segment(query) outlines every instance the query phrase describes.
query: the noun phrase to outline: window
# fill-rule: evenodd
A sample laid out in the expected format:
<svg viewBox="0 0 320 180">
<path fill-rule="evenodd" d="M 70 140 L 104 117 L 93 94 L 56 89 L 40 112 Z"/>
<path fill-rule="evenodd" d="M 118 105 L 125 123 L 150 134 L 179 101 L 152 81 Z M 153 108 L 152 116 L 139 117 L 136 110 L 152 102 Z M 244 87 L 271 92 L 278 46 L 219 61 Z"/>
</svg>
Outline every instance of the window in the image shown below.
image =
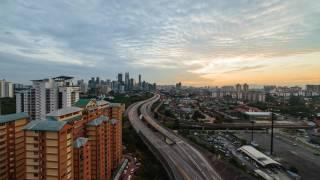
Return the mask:
<svg viewBox="0 0 320 180">
<path fill-rule="evenodd" d="M 34 173 L 34 176 L 37 177 L 38 177 L 38 173 Z"/>
</svg>

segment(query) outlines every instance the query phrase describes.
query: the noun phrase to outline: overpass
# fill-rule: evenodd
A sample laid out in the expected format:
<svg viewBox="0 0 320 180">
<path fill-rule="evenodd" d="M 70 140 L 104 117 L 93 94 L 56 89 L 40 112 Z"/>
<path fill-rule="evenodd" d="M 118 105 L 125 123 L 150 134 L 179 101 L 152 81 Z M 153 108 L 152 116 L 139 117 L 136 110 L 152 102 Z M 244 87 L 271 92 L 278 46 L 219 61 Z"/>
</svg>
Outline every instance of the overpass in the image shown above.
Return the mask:
<svg viewBox="0 0 320 180">
<path fill-rule="evenodd" d="M 165 128 L 160 125 L 153 119 L 151 111 L 151 105 L 159 99 L 159 95 L 156 95 L 148 100 L 136 103 L 128 108 L 128 114 L 129 120 L 134 128 L 140 135 L 144 141 L 165 167 L 171 179 L 205 180 L 220 180 L 222 179 L 219 174 L 215 171 L 209 163 L 207 159 L 197 150 L 189 144 L 182 138 L 172 132 L 172 131 Z M 161 136 L 163 136 L 169 139 L 174 143 L 170 144 L 166 143 Z M 144 118 L 144 121 L 140 120 L 138 110 L 140 106 L 140 111 Z M 151 130 L 153 129 L 157 131 Z"/>
<path fill-rule="evenodd" d="M 213 129 L 236 129 L 234 130 L 243 129 L 247 129 L 252 128 L 252 123 L 231 123 L 213 124 L 209 124 L 193 122 L 180 122 L 180 124 L 178 124 L 182 127 L 191 128 Z M 305 124 L 294 124 L 278 123 L 274 123 L 274 128 L 278 128 L 295 129 L 307 129 L 311 128 L 309 125 Z M 266 129 L 271 128 L 271 123 L 254 123 L 253 126 L 254 129 Z"/>
</svg>

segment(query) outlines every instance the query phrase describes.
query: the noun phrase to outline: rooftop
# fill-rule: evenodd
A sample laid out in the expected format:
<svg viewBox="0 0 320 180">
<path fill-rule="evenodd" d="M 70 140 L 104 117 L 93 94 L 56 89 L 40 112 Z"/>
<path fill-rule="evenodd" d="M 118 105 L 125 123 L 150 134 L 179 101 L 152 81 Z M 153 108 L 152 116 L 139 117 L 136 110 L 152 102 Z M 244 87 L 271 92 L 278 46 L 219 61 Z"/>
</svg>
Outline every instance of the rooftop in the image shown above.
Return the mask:
<svg viewBox="0 0 320 180">
<path fill-rule="evenodd" d="M 120 103 L 110 103 L 109 106 L 112 107 L 121 107 L 122 104 Z"/>
<path fill-rule="evenodd" d="M 53 79 L 58 81 L 61 80 L 69 80 L 74 78 L 75 77 L 67 76 L 57 76 L 59 77 L 54 77 Z"/>
<path fill-rule="evenodd" d="M 256 149 L 256 148 L 253 147 L 248 145 L 241 146 L 238 150 L 242 151 L 244 153 L 249 156 L 249 157 L 253 159 L 262 166 L 264 167 L 268 165 L 277 165 L 281 166 L 281 164 L 274 160 L 269 157 Z"/>
<path fill-rule="evenodd" d="M 109 104 L 109 102 L 104 100 L 101 100 L 97 101 L 97 104 L 98 106 L 107 105 Z"/>
<path fill-rule="evenodd" d="M 98 126 L 103 122 L 108 120 L 108 117 L 104 116 L 101 116 L 87 123 L 88 126 Z"/>
<path fill-rule="evenodd" d="M 83 108 L 87 106 L 86 105 L 92 100 L 90 99 L 79 99 L 75 104 L 76 108 L 77 107 Z"/>
<path fill-rule="evenodd" d="M 0 115 L 0 123 L 5 123 L 21 119 L 26 118 L 28 118 L 29 117 L 27 113 L 21 112 L 23 113 L 17 113 L 5 115 Z"/>
<path fill-rule="evenodd" d="M 63 121 L 59 121 L 41 120 L 34 120 L 27 124 L 24 128 L 24 130 L 39 131 L 54 131 L 52 132 L 60 131 L 64 126 L 67 122 Z"/>
<path fill-rule="evenodd" d="M 82 147 L 87 143 L 88 139 L 83 137 L 80 137 L 76 139 L 73 145 L 74 147 L 78 148 Z"/>
<path fill-rule="evenodd" d="M 45 82 L 50 80 L 47 78 L 45 79 L 32 80 L 30 81 L 37 82 L 41 82 L 45 81 Z"/>
<path fill-rule="evenodd" d="M 82 108 L 76 107 L 65 107 L 67 108 L 60 109 L 47 114 L 47 116 L 59 117 L 60 116 L 73 113 L 78 112 L 82 110 Z"/>
</svg>

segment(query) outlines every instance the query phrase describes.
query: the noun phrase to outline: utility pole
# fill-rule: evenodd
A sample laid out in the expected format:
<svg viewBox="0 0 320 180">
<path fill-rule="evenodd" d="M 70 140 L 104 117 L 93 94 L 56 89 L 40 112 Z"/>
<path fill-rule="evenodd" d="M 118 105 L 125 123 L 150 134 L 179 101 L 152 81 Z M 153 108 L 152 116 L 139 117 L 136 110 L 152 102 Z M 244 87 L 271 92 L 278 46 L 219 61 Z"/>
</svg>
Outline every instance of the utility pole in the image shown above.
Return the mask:
<svg viewBox="0 0 320 180">
<path fill-rule="evenodd" d="M 270 155 L 274 154 L 273 153 L 273 133 L 274 125 L 275 115 L 272 111 L 271 113 L 271 140 L 270 151 Z"/>
<path fill-rule="evenodd" d="M 253 139 L 254 129 L 254 122 L 255 121 L 251 120 L 251 125 L 252 123 L 251 130 L 251 145 L 253 143 Z"/>
</svg>

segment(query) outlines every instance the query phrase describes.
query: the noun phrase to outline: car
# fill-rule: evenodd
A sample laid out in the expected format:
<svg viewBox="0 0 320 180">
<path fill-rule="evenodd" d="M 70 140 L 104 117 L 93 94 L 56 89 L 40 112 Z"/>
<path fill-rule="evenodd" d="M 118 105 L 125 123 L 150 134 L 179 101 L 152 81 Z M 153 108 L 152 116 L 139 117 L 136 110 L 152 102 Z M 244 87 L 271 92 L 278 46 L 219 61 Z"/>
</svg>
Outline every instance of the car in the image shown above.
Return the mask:
<svg viewBox="0 0 320 180">
<path fill-rule="evenodd" d="M 295 143 L 291 144 L 294 146 L 297 146 L 297 144 Z"/>
</svg>

